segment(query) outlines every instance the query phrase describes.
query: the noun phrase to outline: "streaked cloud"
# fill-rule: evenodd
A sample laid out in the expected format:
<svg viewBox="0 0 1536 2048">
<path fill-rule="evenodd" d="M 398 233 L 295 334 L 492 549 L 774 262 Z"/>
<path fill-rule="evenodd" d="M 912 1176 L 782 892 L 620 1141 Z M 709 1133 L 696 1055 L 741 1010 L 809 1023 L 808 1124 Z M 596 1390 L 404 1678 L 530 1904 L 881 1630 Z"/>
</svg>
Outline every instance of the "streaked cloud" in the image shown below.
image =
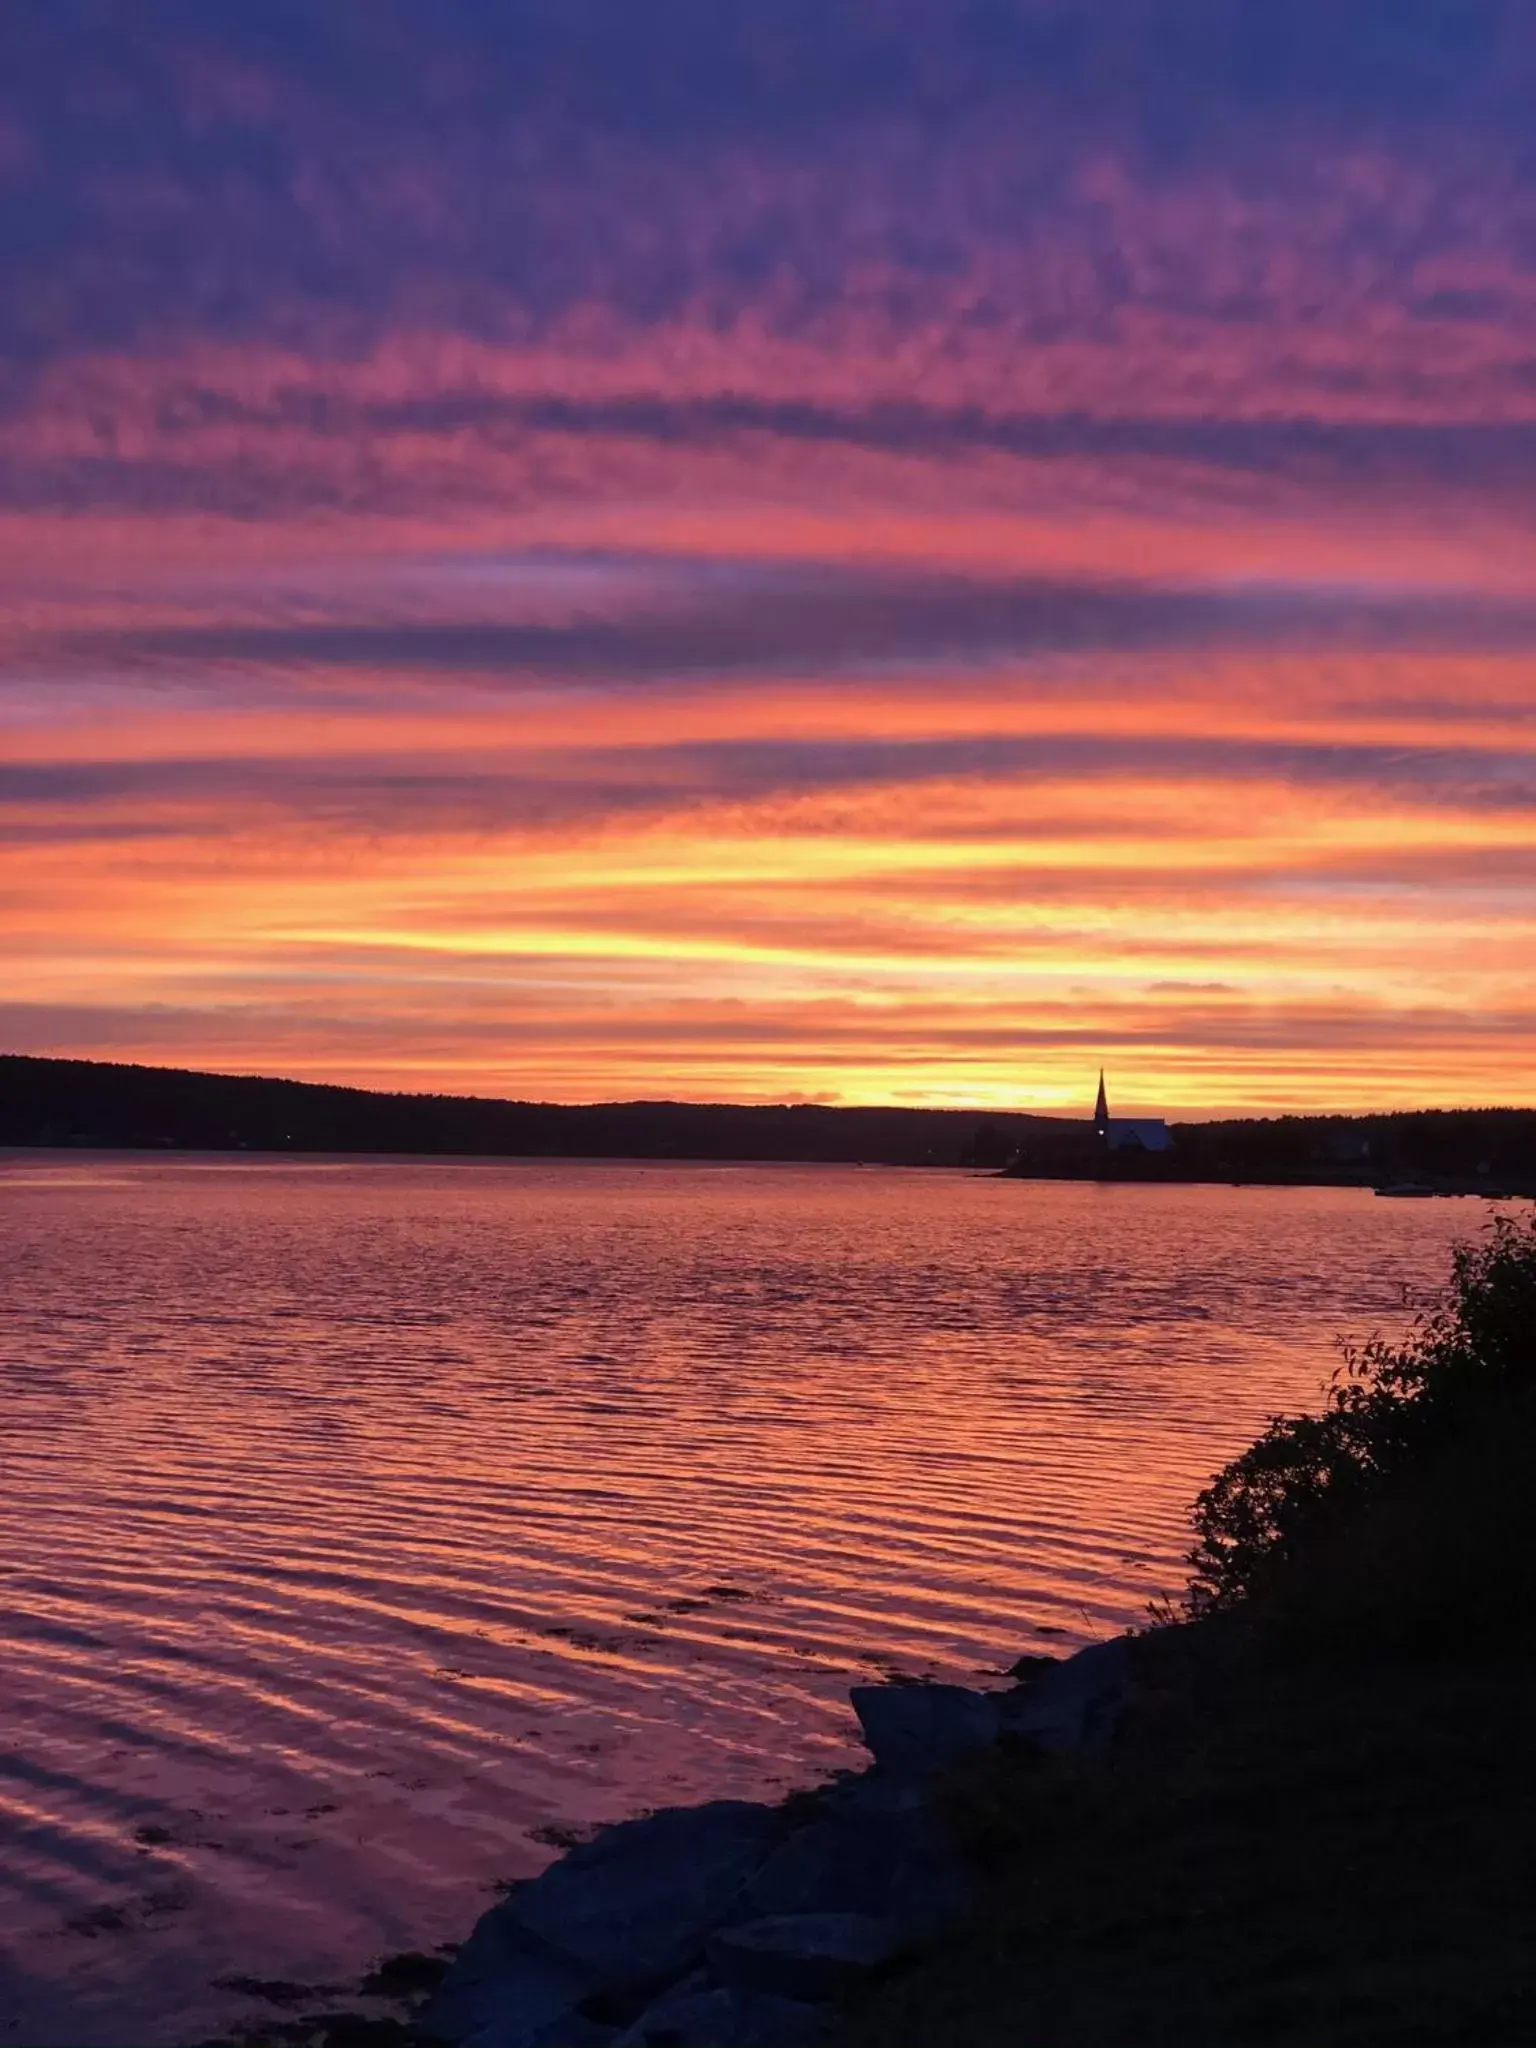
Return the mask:
<svg viewBox="0 0 1536 2048">
<path fill-rule="evenodd" d="M 1503 1100 L 1536 1092 L 1536 194 L 1526 140 L 1536 41 L 1523 8 L 1482 0 L 1256 9 L 1243 0 L 886 0 L 761 8 L 685 0 L 208 9 L 152 0 L 125 16 L 66 0 L 0 26 L 0 928 L 12 971 L 0 1032 L 14 1046 L 563 1097 L 657 1094 L 1076 1103 L 1101 1059 L 1150 1107 Z"/>
</svg>

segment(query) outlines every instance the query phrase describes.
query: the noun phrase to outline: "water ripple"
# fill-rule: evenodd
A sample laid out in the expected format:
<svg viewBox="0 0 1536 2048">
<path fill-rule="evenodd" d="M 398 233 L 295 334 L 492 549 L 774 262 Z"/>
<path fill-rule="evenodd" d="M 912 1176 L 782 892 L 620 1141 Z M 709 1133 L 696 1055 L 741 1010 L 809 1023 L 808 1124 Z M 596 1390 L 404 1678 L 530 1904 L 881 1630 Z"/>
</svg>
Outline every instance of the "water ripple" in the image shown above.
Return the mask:
<svg viewBox="0 0 1536 2048">
<path fill-rule="evenodd" d="M 1276 1408 L 1314 1399 L 1334 1360 L 1331 1341 L 1402 1321 L 1402 1289 L 1435 1281 L 1451 1237 L 1481 1214 L 1328 1191 L 1040 1187 L 953 1175 L 819 1170 L 25 1159 L 0 1160 L 0 1383 L 7 1409 L 3 1522 L 6 1749 L 0 1760 L 7 2038 L 41 2047 L 188 2040 L 251 2016 L 221 1976 L 343 1983 L 383 1951 L 461 1936 L 490 1885 L 548 1858 L 535 1834 L 699 1795 L 774 1793 L 849 1756 L 848 1682 L 892 1670 L 972 1679 L 1029 1646 L 1064 1645 L 1135 1618 L 1177 1576 L 1185 1507 L 1202 1480 Z"/>
</svg>

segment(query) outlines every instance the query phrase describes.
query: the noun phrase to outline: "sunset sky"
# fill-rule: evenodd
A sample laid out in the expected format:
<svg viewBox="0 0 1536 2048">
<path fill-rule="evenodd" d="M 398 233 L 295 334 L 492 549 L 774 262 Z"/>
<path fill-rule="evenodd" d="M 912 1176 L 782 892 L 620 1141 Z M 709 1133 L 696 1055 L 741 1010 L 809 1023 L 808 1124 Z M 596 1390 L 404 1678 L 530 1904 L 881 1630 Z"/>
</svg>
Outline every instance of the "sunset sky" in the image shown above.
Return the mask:
<svg viewBox="0 0 1536 2048">
<path fill-rule="evenodd" d="M 1531 1102 L 1536 1079 L 1536 14 L 1482 0 L 222 0 L 16 0 L 0 44 L 0 1049 L 525 1097 L 879 1101 L 1087 1110 L 1101 1063 L 1127 1113 Z"/>
</svg>

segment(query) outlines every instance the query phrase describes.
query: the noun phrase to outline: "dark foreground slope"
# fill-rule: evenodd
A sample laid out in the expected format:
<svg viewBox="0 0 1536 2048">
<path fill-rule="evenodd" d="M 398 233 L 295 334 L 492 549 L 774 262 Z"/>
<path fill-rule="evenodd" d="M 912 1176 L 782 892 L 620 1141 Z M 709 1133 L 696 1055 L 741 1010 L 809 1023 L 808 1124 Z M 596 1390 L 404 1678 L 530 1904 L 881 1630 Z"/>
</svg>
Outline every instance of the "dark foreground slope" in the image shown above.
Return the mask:
<svg viewBox="0 0 1536 2048">
<path fill-rule="evenodd" d="M 1529 1732 L 1534 1672 L 1521 1644 L 1507 1656 L 1398 1664 L 1372 1658 L 1325 1666 L 1269 1657 L 1203 1629 L 1197 1638 L 1143 1646 L 1143 1699 L 1112 1762 L 1092 1769 L 1017 1759 L 990 1763 L 955 1792 L 958 1813 L 990 1872 L 984 1904 L 961 1937 L 887 1983 L 836 2039 L 841 2048 L 1306 2048 L 1510 2048 L 1536 2040 L 1536 1976 L 1531 1947 L 1536 1791 Z"/>
<path fill-rule="evenodd" d="M 1461 1262 L 1448 1309 L 1401 1352 L 1375 1352 L 1324 1415 L 1279 1424 L 1202 1497 L 1190 1620 L 1151 1633 L 1138 1646 L 1140 1699 L 1111 1758 L 1092 1765 L 993 1755 L 953 1786 L 955 1816 L 989 1873 L 982 1909 L 958 1938 L 878 1990 L 839 2036 L 840 2048 L 1298 2048 L 1510 2048 L 1536 2040 L 1536 1767 L 1530 1739 L 1536 1669 L 1536 1225 L 1507 1229 Z"/>
</svg>

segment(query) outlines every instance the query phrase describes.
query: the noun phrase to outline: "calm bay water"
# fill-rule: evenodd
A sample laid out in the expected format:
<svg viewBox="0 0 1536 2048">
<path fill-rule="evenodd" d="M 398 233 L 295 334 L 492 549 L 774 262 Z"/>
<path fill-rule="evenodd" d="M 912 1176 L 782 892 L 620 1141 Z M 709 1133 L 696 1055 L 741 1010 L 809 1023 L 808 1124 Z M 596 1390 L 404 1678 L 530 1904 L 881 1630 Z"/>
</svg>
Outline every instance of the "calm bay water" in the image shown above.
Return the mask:
<svg viewBox="0 0 1536 2048">
<path fill-rule="evenodd" d="M 962 1175 L 818 1169 L 213 1160 L 0 1156 L 0 1386 L 4 1396 L 0 1640 L 0 2035 L 27 2044 L 181 2042 L 272 2010 L 217 1981 L 235 1975 L 342 1987 L 381 1953 L 462 1937 L 498 1879 L 531 1873 L 552 1853 L 539 1834 L 704 1795 L 772 1795 L 852 1758 L 848 1684 L 889 1670 L 960 1678 L 1125 1624 L 1179 1580 L 1188 1500 L 1276 1407 L 1315 1403 L 1341 1336 L 1402 1327 L 1404 1290 L 1438 1285 L 1450 1243 L 1485 1222 L 1483 1204 L 1383 1202 L 1354 1192 L 1018 1184 Z"/>
</svg>

